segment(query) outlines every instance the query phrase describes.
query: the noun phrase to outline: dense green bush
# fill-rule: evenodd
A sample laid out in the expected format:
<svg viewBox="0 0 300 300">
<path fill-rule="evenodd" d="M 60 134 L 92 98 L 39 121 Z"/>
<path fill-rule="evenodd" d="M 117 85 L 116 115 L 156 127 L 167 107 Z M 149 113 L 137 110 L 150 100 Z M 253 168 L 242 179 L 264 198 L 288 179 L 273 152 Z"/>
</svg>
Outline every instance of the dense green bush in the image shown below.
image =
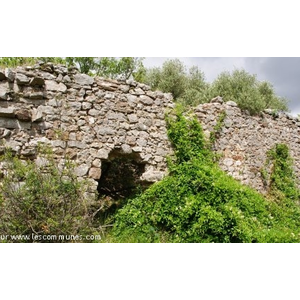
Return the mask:
<svg viewBox="0 0 300 300">
<path fill-rule="evenodd" d="M 269 188 L 269 195 L 274 197 L 276 199 L 281 201 L 285 198 L 291 199 L 296 201 L 300 198 L 299 190 L 297 187 L 298 182 L 293 169 L 293 162 L 290 156 L 288 147 L 284 144 L 276 144 L 273 148 L 268 151 L 266 165 L 269 169 L 271 166 L 270 175 L 264 168 L 263 173 L 267 182 L 266 182 Z"/>
<path fill-rule="evenodd" d="M 286 197 L 281 201 L 267 201 L 262 195 L 250 188 L 242 185 L 231 177 L 227 175 L 213 162 L 213 158 L 206 146 L 201 127 L 197 121 L 191 117 L 185 118 L 180 112 L 175 118 L 168 118 L 169 136 L 175 148 L 175 157 L 170 162 L 170 174 L 161 181 L 153 185 L 144 193 L 138 197 L 129 201 L 115 216 L 115 225 L 108 237 L 109 241 L 126 242 L 300 242 L 300 210 L 294 199 Z"/>
<path fill-rule="evenodd" d="M 3 168 L 0 191 L 0 231 L 1 235 L 21 235 L 30 237 L 29 242 L 33 242 L 32 236 L 40 237 L 53 235 L 56 239 L 46 241 L 58 242 L 57 238 L 61 235 L 66 237 L 77 236 L 76 241 L 85 241 L 85 235 L 97 234 L 97 230 L 94 226 L 93 219 L 94 215 L 90 204 L 84 196 L 84 193 L 87 187 L 84 181 L 79 182 L 74 174 L 73 165 L 67 160 L 63 169 L 59 168 L 51 153 L 47 150 L 40 153 L 40 164 L 38 165 L 32 161 L 24 161 L 12 155 L 8 150 L 1 159 Z M 62 242 L 69 240 L 58 240 Z M 13 241 L 8 238 L 8 242 Z M 37 240 L 40 242 L 46 240 Z"/>
</svg>

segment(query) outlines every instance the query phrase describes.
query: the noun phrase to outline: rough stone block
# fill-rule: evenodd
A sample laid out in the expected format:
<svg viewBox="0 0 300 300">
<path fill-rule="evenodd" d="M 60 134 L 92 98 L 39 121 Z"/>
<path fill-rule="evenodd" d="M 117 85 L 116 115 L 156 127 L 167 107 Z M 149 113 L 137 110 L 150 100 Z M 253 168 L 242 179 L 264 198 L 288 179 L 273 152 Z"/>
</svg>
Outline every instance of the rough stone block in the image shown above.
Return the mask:
<svg viewBox="0 0 300 300">
<path fill-rule="evenodd" d="M 45 81 L 46 89 L 46 90 L 58 92 L 64 92 L 62 93 L 66 92 L 67 88 L 64 84 L 60 82 L 60 83 L 55 82 L 57 81 L 51 80 L 47 80 Z"/>
<path fill-rule="evenodd" d="M 13 119 L 0 117 L 0 127 L 6 128 L 9 129 L 18 129 L 19 127 L 19 123 L 17 119 Z"/>
<path fill-rule="evenodd" d="M 24 85 L 29 83 L 30 81 L 30 77 L 29 79 L 26 75 L 19 73 L 17 73 L 15 79 L 16 79 L 16 83 L 19 85 Z"/>
<path fill-rule="evenodd" d="M 66 147 L 66 142 L 64 141 L 59 140 L 55 140 L 51 142 L 53 147 L 67 148 Z"/>
<path fill-rule="evenodd" d="M 129 114 L 128 117 L 130 123 L 137 123 L 139 120 L 136 114 Z"/>
<path fill-rule="evenodd" d="M 134 147 L 132 148 L 133 152 L 140 153 L 141 153 L 143 148 L 141 147 Z"/>
<path fill-rule="evenodd" d="M 13 82 L 15 78 L 15 72 L 8 68 L 6 68 L 5 71 L 5 75 L 7 79 L 9 82 Z"/>
<path fill-rule="evenodd" d="M 41 77 L 35 77 L 31 79 L 29 85 L 32 86 L 43 86 L 45 84 L 45 80 Z"/>
<path fill-rule="evenodd" d="M 88 102 L 83 102 L 82 105 L 82 109 L 87 110 L 91 109 L 92 107 L 92 103 Z"/>
<path fill-rule="evenodd" d="M 106 135 L 114 135 L 116 131 L 110 127 L 100 127 L 98 131 L 98 134 L 101 135 L 105 136 Z"/>
<path fill-rule="evenodd" d="M 37 150 L 35 149 L 37 148 L 26 148 L 21 150 L 21 155 L 24 156 L 32 156 L 36 155 Z"/>
<path fill-rule="evenodd" d="M 97 158 L 104 159 L 108 159 L 108 158 L 110 151 L 106 149 L 101 149 L 97 152 L 96 156 Z"/>
<path fill-rule="evenodd" d="M 116 91 L 118 89 L 118 85 L 112 83 L 101 81 L 103 82 L 98 82 L 98 86 L 102 89 L 109 91 Z"/>
<path fill-rule="evenodd" d="M 18 152 L 21 150 L 22 144 L 22 143 L 12 140 L 5 142 L 5 144 L 4 144 L 6 148 L 9 148 L 13 150 L 11 151 Z"/>
<path fill-rule="evenodd" d="M 33 108 L 32 113 L 32 122 L 41 121 L 43 118 L 43 112 L 41 108 L 39 106 L 36 110 L 36 108 Z"/>
<path fill-rule="evenodd" d="M 6 129 L 4 128 L 0 128 L 0 138 L 3 139 L 1 138 L 6 138 L 10 136 L 11 134 L 11 130 Z"/>
<path fill-rule="evenodd" d="M 92 85 L 94 82 L 94 78 L 91 77 L 85 74 L 77 74 L 73 76 L 75 83 L 76 83 L 80 85 Z"/>
<path fill-rule="evenodd" d="M 150 170 L 144 173 L 143 174 L 141 178 L 142 181 L 151 182 L 156 182 L 161 180 L 164 176 L 164 172 L 160 171 L 158 171 Z"/>
<path fill-rule="evenodd" d="M 13 118 L 15 117 L 14 110 L 15 112 L 15 107 L 1 108 L 0 106 L 0 117 Z"/>
<path fill-rule="evenodd" d="M 142 95 L 139 97 L 140 101 L 141 102 L 145 105 L 152 105 L 154 103 L 153 99 L 148 96 L 144 95 Z"/>
<path fill-rule="evenodd" d="M 7 83 L 5 81 L 4 83 L 0 83 L 0 100 L 7 100 L 8 92 L 9 92 Z"/>
<path fill-rule="evenodd" d="M 94 116 L 98 116 L 100 114 L 99 110 L 94 109 L 90 109 L 88 112 L 89 115 Z"/>
<path fill-rule="evenodd" d="M 31 121 L 31 111 L 30 111 L 27 109 L 20 109 L 16 111 L 15 114 L 17 118 L 18 119 L 24 121 Z"/>
<path fill-rule="evenodd" d="M 80 177 L 84 176 L 88 173 L 89 167 L 85 164 L 83 164 L 79 166 L 74 169 L 74 172 L 76 176 Z"/>
<path fill-rule="evenodd" d="M 98 159 L 96 159 L 92 162 L 92 166 L 95 167 L 100 168 L 101 166 L 101 160 L 97 158 Z"/>
<path fill-rule="evenodd" d="M 86 143 L 85 143 L 78 141 L 68 141 L 68 146 L 72 148 L 74 148 L 83 149 L 87 147 Z"/>
<path fill-rule="evenodd" d="M 132 152 L 132 148 L 127 144 L 122 144 L 121 149 L 124 154 L 131 154 Z"/>
<path fill-rule="evenodd" d="M 93 167 L 89 170 L 89 175 L 88 175 L 89 177 L 94 179 L 96 180 L 100 179 L 101 175 L 101 168 Z"/>
</svg>

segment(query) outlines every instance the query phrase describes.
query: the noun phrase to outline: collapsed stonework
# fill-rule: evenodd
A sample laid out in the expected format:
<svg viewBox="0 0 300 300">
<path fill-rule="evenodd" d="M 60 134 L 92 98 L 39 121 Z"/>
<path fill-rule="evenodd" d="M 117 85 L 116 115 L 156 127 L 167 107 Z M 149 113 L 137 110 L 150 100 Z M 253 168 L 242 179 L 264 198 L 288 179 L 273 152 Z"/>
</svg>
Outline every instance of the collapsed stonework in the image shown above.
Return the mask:
<svg viewBox="0 0 300 300">
<path fill-rule="evenodd" d="M 103 173 L 103 164 L 107 170 L 114 158 L 122 159 L 123 164 L 133 170 L 132 176 L 138 176 L 138 182 L 149 183 L 160 180 L 166 172 L 166 155 L 172 152 L 171 146 L 168 140 L 165 121 L 165 111 L 173 107 L 172 96 L 161 92 L 152 92 L 148 86 L 131 80 L 123 81 L 110 80 L 102 78 L 93 78 L 84 74 L 80 74 L 76 68 L 68 68 L 47 63 L 37 65 L 33 67 L 18 67 L 14 70 L 8 69 L 0 70 L 0 138 L 3 142 L 1 148 L 10 147 L 18 156 L 39 160 L 36 156 L 37 144 L 41 142 L 49 145 L 53 148 L 55 156 L 63 163 L 66 158 L 73 160 L 76 164 L 75 172 L 78 177 L 85 178 L 91 183 L 91 192 L 96 191 Z M 134 160 L 139 166 L 139 172 L 134 171 L 135 165 Z"/>
<path fill-rule="evenodd" d="M 194 109 L 207 137 L 213 132 L 222 114 L 225 116 L 214 144 L 214 149 L 220 156 L 219 163 L 220 167 L 229 174 L 243 183 L 250 186 L 263 193 L 267 191 L 268 185 L 262 177 L 261 171 L 265 166 L 267 158 L 267 153 L 275 144 L 282 143 L 286 144 L 290 148 L 290 153 L 294 161 L 294 170 L 298 179 L 300 175 L 300 121 L 298 118 L 282 112 L 275 112 L 269 109 L 264 110 L 259 116 L 251 116 L 246 112 L 241 111 L 234 102 L 231 101 L 224 103 L 221 97 L 216 97 L 211 103 L 203 104 Z"/>
<path fill-rule="evenodd" d="M 72 160 L 76 163 L 75 173 L 78 177 L 87 179 L 90 183 L 90 193 L 100 192 L 105 195 L 126 197 L 134 185 L 141 184 L 148 185 L 162 179 L 167 172 L 166 156 L 172 153 L 172 148 L 167 136 L 165 113 L 173 107 L 172 96 L 158 91 L 152 92 L 148 86 L 131 80 L 119 81 L 92 77 L 79 73 L 77 69 L 49 63 L 28 67 L 18 67 L 14 70 L 10 69 L 0 70 L 0 137 L 1 141 L 0 152 L 8 147 L 19 156 L 34 160 L 38 163 L 42 163 L 37 155 L 37 146 L 39 142 L 48 144 L 51 148 L 62 166 L 67 158 Z M 194 111 L 200 122 L 207 137 L 214 132 L 222 113 L 225 117 L 218 131 L 213 150 L 220 154 L 219 164 L 222 169 L 243 183 L 251 186 L 263 193 L 268 189 L 261 175 L 261 171 L 267 159 L 266 154 L 276 143 L 284 143 L 288 145 L 293 158 L 296 175 L 300 176 L 300 120 L 284 113 L 274 113 L 267 109 L 259 116 L 252 116 L 240 110 L 234 102 L 225 102 L 219 96 L 210 103 L 199 105 Z"/>
</svg>

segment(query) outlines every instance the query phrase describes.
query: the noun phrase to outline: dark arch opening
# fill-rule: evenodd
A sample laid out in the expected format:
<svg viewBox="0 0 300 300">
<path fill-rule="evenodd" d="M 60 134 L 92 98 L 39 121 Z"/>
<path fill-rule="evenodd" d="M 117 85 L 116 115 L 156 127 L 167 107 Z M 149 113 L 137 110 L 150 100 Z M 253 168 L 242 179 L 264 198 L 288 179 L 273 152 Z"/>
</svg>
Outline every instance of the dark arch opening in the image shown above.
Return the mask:
<svg viewBox="0 0 300 300">
<path fill-rule="evenodd" d="M 147 187 L 140 179 L 141 175 L 145 172 L 145 163 L 143 163 L 138 153 L 125 154 L 118 150 L 113 150 L 109 155 L 108 159 L 102 161 L 101 177 L 98 181 L 98 185 L 97 190 L 100 198 L 103 202 L 104 208 L 98 216 L 103 219 L 112 214 L 119 208 L 124 205 L 126 200 L 135 196 L 139 192 Z"/>
<path fill-rule="evenodd" d="M 140 176 L 145 172 L 145 164 L 141 160 L 140 156 L 136 153 L 130 154 L 124 154 L 117 150 L 113 150 L 110 154 L 107 160 L 102 161 L 102 168 L 101 177 L 98 182 L 98 192 L 100 196 L 107 196 L 115 200 L 127 198 L 133 196 L 141 186 Z"/>
</svg>

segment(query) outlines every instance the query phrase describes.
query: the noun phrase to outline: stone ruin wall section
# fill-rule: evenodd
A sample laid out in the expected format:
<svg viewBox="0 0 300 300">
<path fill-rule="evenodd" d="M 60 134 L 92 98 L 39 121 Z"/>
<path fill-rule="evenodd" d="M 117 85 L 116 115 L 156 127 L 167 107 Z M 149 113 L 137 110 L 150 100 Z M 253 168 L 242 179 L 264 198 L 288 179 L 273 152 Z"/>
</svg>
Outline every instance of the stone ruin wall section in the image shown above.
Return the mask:
<svg viewBox="0 0 300 300">
<path fill-rule="evenodd" d="M 55 66 L 49 63 L 28 67 L 18 67 L 14 70 L 8 69 L 0 70 L 0 136 L 2 153 L 5 147 L 10 147 L 15 153 L 26 158 L 36 159 L 36 147 L 39 142 L 48 144 L 52 147 L 57 158 L 63 163 L 66 156 L 76 162 L 75 172 L 78 177 L 88 179 L 92 185 L 91 192 L 96 191 L 101 174 L 101 164 L 110 159 L 110 155 L 114 152 L 131 157 L 145 165 L 145 170 L 141 177 L 142 182 L 151 183 L 159 180 L 167 173 L 166 156 L 172 153 L 172 148 L 167 136 L 165 113 L 173 107 L 172 96 L 158 91 L 152 92 L 148 86 L 130 80 L 120 81 L 92 77 L 79 73 L 76 68 L 68 69 L 63 66 Z M 251 116 L 242 111 L 232 102 L 225 103 L 217 97 L 212 103 L 199 105 L 194 111 L 208 137 L 218 123 L 221 114 L 225 111 L 226 117 L 214 145 L 214 149 L 220 156 L 219 164 L 223 170 L 243 183 L 263 192 L 267 189 L 260 171 L 264 167 L 267 158 L 266 153 L 277 143 L 286 143 L 294 160 L 294 168 L 298 179 L 300 175 L 300 120 L 284 113 L 274 114 L 267 110 L 259 116 Z"/>
<path fill-rule="evenodd" d="M 165 119 L 165 111 L 173 107 L 172 95 L 151 91 L 148 86 L 130 80 L 124 81 L 108 80 L 101 78 L 93 78 L 87 75 L 79 73 L 76 68 L 68 69 L 63 66 L 55 66 L 49 63 L 28 67 L 18 67 L 14 70 L 10 69 L 0 70 L 0 138 L 2 142 L 2 153 L 5 147 L 10 147 L 16 153 L 22 157 L 35 159 L 37 142 L 49 144 L 53 148 L 55 156 L 63 161 L 67 157 L 76 162 L 75 172 L 78 177 L 87 178 L 92 184 L 92 192 L 97 189 L 97 181 L 101 176 L 101 162 L 109 159 L 110 153 L 116 151 L 121 155 L 133 156 L 145 165 L 145 170 L 140 179 L 145 182 L 154 182 L 161 179 L 166 172 L 166 155 L 171 153 L 171 146 L 168 140 Z"/>
<path fill-rule="evenodd" d="M 229 174 L 243 183 L 250 186 L 263 193 L 267 191 L 268 185 L 262 177 L 261 171 L 265 166 L 267 159 L 267 152 L 278 143 L 283 143 L 288 146 L 294 162 L 294 170 L 298 181 L 300 174 L 300 123 L 299 119 L 288 114 L 284 113 L 275 113 L 270 110 L 266 110 L 258 116 L 252 116 L 240 110 L 235 103 L 230 101 L 225 103 L 217 97 L 216 102 L 199 105 L 194 111 L 197 116 L 207 137 L 209 136 L 218 122 L 222 113 L 226 115 L 220 131 L 215 142 L 214 149 L 220 156 L 219 164 L 221 168 Z"/>
</svg>

